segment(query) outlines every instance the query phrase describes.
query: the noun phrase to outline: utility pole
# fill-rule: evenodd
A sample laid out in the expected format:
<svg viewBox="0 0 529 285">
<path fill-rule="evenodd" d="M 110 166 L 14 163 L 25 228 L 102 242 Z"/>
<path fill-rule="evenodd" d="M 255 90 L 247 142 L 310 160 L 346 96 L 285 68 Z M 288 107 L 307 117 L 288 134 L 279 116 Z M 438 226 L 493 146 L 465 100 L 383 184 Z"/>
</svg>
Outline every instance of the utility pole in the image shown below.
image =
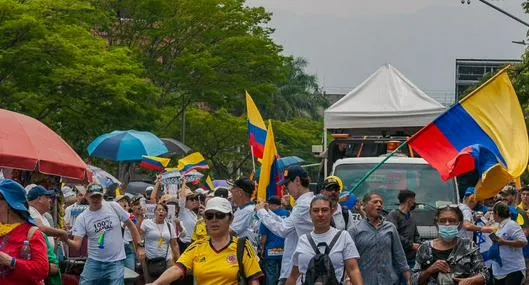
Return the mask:
<svg viewBox="0 0 529 285">
<path fill-rule="evenodd" d="M 529 27 L 529 23 L 528 23 L 497 6 L 488 1 L 484 0 L 477 0 L 492 8 L 507 16 L 516 21 L 526 26 L 527 27 Z M 467 4 L 471 4 L 471 0 L 466 0 Z M 465 0 L 461 0 L 461 3 L 464 4 L 465 2 Z"/>
</svg>

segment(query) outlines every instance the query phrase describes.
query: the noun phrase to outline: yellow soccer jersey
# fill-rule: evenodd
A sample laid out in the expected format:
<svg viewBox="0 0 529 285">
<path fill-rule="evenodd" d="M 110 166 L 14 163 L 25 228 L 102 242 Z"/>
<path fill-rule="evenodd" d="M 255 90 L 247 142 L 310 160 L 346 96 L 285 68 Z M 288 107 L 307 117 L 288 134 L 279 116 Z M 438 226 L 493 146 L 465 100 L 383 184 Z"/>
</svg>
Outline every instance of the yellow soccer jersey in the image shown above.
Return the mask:
<svg viewBox="0 0 529 285">
<path fill-rule="evenodd" d="M 194 232 L 192 236 L 192 240 L 195 241 L 203 239 L 209 239 L 209 237 L 207 233 L 205 220 L 204 219 L 200 219 L 196 224 Z"/>
<path fill-rule="evenodd" d="M 192 270 L 198 285 L 238 285 L 238 272 L 239 270 L 236 251 L 238 238 L 232 237 L 231 242 L 223 249 L 216 251 L 212 246 L 209 239 L 198 240 L 191 244 L 180 257 L 177 262 L 177 266 L 184 267 L 187 271 Z M 249 280 L 260 277 L 262 273 L 259 265 L 259 261 L 253 247 L 249 241 L 246 241 L 245 249 L 243 259 L 245 273 Z"/>
</svg>

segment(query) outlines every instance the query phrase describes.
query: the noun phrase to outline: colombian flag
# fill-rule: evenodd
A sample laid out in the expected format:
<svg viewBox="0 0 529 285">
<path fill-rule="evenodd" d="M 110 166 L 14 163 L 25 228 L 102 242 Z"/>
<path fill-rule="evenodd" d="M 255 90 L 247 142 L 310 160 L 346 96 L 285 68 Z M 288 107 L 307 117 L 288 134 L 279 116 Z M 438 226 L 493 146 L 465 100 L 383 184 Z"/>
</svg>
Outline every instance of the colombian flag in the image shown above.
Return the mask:
<svg viewBox="0 0 529 285">
<path fill-rule="evenodd" d="M 181 174 L 184 175 L 188 172 L 192 170 L 205 170 L 209 169 L 208 163 L 207 162 L 203 156 L 199 152 L 195 152 L 179 160 L 178 161 L 178 165 L 177 170 L 183 173 Z"/>
<path fill-rule="evenodd" d="M 246 98 L 247 110 L 248 122 L 249 140 L 252 151 L 255 158 L 262 159 L 263 157 L 267 133 L 265 124 L 258 109 L 250 95 L 246 91 Z"/>
<path fill-rule="evenodd" d="M 204 186 L 209 190 L 211 191 L 215 191 L 215 187 L 210 175 L 208 175 L 206 179 L 206 182 Z"/>
<path fill-rule="evenodd" d="M 167 165 L 169 164 L 170 160 L 169 158 L 164 158 L 152 156 L 148 156 L 142 155 L 142 160 L 139 165 L 142 168 L 160 172 L 164 172 Z"/>
<path fill-rule="evenodd" d="M 446 112 L 411 138 L 409 143 L 423 158 L 439 172 L 444 181 L 476 170 L 480 177 L 476 189 L 476 197 L 480 200 L 492 197 L 496 194 L 507 184 L 514 179 L 522 175 L 528 165 L 529 149 L 528 136 L 523 113 L 516 94 L 507 73 L 507 68 L 502 70 L 487 82 L 456 104 Z"/>
<path fill-rule="evenodd" d="M 270 120 L 267 134 L 263 157 L 261 163 L 260 173 L 257 193 L 257 197 L 258 201 L 266 201 L 269 196 L 275 195 L 282 196 L 279 189 L 277 185 L 281 178 L 281 174 L 279 170 L 277 158 L 278 158 L 278 154 L 277 149 L 275 143 L 275 139 L 272 127 L 271 121 Z"/>
</svg>

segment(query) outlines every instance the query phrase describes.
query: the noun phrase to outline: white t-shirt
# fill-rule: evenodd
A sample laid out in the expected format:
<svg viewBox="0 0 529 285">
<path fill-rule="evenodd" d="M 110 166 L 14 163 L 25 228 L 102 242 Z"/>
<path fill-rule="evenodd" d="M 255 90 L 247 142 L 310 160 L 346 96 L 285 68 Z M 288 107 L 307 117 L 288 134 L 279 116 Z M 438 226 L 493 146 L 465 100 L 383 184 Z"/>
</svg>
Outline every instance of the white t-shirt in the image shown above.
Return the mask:
<svg viewBox="0 0 529 285">
<path fill-rule="evenodd" d="M 349 233 L 346 231 L 342 231 L 338 239 L 332 248 L 329 255 L 336 273 L 336 279 L 341 282 L 344 275 L 344 261 L 351 259 L 359 259 L 359 254 L 355 244 Z M 302 235 L 299 239 L 293 258 L 293 265 L 298 267 L 301 274 L 297 281 L 297 284 L 301 284 L 307 271 L 310 261 L 316 254 L 309 242 L 307 235 Z M 322 234 L 316 234 L 313 230 L 310 234 L 316 245 L 323 242 L 329 245 L 334 237 L 339 231 L 331 226 L 330 230 Z M 325 247 L 319 247 L 320 253 L 324 253 Z"/>
<path fill-rule="evenodd" d="M 52 227 L 47 219 L 41 215 L 38 211 L 38 210 L 31 206 L 29 208 L 31 218 L 33 218 L 37 224 L 41 223 L 43 225 L 47 227 Z M 49 236 L 48 239 L 51 245 L 55 248 L 55 242 L 53 237 Z"/>
<path fill-rule="evenodd" d="M 180 211 L 179 209 L 179 217 L 183 224 L 186 232 L 189 233 L 193 233 L 197 222 L 198 218 L 197 214 L 191 210 L 185 207 L 186 202 L 185 198 L 183 198 L 179 200 Z M 185 235 L 180 238 L 181 241 L 185 243 L 190 243 L 192 238 L 191 235 Z"/>
<path fill-rule="evenodd" d="M 496 261 L 492 265 L 493 274 L 495 278 L 500 279 L 510 273 L 521 271 L 525 274 L 525 263 L 522 248 L 516 248 L 504 245 L 500 245 L 499 248 L 500 257 L 502 261 L 502 267 Z M 527 240 L 521 227 L 514 221 L 509 218 L 500 223 L 499 229 L 496 235 L 500 238 L 511 241 L 527 241 Z"/>
<path fill-rule="evenodd" d="M 141 229 L 144 233 L 146 257 L 149 259 L 157 258 L 166 256 L 167 261 L 172 259 L 172 252 L 170 246 L 170 239 L 177 239 L 176 231 L 172 223 L 165 222 L 165 220 L 163 224 L 157 224 L 151 219 L 146 219 L 141 225 Z M 163 243 L 159 243 L 161 238 L 163 239 Z M 169 230 L 168 225 L 172 228 Z"/>
<path fill-rule="evenodd" d="M 129 214 L 116 202 L 103 201 L 101 209 L 94 211 L 88 209 L 81 213 L 74 224 L 73 231 L 73 235 L 82 238 L 88 235 L 88 257 L 95 260 L 103 262 L 112 262 L 125 259 L 124 242 L 121 229 L 121 223 L 126 222 L 129 218 Z M 104 248 L 99 247 L 98 242 L 104 232 L 104 238 L 101 238 L 103 242 Z"/>
</svg>

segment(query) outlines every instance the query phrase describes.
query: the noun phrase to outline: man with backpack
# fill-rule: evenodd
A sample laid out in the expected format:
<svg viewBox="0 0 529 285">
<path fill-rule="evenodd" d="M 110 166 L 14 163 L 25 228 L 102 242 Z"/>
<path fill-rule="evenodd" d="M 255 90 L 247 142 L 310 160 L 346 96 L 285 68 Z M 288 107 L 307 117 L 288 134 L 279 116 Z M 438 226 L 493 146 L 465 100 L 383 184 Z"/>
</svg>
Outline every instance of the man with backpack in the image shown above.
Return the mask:
<svg viewBox="0 0 529 285">
<path fill-rule="evenodd" d="M 353 215 L 350 210 L 344 208 L 338 203 L 340 194 L 344 189 L 342 180 L 337 176 L 328 176 L 324 181 L 322 186 L 322 190 L 321 194 L 325 195 L 335 205 L 336 209 L 333 215 L 333 225 L 336 229 L 341 230 L 351 230 L 355 224 Z"/>
<path fill-rule="evenodd" d="M 128 228 L 131 233 L 138 257 L 145 254 L 144 248 L 140 243 L 140 236 L 136 227 L 129 218 L 130 215 L 115 201 L 103 201 L 103 189 L 101 185 L 95 184 L 88 186 L 87 193 L 89 208 L 79 215 L 73 227 L 73 233 L 74 239 L 67 240 L 69 246 L 79 251 L 84 236 L 88 236 L 88 257 L 81 276 L 80 285 L 93 284 L 124 285 L 124 281 L 125 253 L 122 233 L 121 222 Z"/>
</svg>

